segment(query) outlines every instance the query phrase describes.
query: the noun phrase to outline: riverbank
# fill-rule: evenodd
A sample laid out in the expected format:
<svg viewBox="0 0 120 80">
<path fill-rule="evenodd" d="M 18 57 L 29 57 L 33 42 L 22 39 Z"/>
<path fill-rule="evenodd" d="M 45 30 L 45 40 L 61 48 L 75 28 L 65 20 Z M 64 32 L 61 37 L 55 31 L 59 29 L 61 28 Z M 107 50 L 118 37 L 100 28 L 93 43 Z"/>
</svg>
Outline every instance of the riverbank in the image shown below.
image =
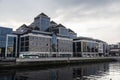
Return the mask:
<svg viewBox="0 0 120 80">
<path fill-rule="evenodd" d="M 29 67 L 38 66 L 43 67 L 48 66 L 46 67 L 53 66 L 65 65 L 72 64 L 77 64 L 92 63 L 107 62 L 117 61 L 118 60 L 119 62 L 120 58 L 120 57 L 98 57 L 86 58 L 76 57 L 72 58 L 74 57 L 70 57 L 68 58 L 44 58 L 34 59 L 30 59 L 24 58 L 26 59 L 21 58 L 17 58 L 12 60 L 13 59 L 9 59 L 11 60 L 7 59 L 0 62 L 0 68 L 18 68 Z"/>
</svg>

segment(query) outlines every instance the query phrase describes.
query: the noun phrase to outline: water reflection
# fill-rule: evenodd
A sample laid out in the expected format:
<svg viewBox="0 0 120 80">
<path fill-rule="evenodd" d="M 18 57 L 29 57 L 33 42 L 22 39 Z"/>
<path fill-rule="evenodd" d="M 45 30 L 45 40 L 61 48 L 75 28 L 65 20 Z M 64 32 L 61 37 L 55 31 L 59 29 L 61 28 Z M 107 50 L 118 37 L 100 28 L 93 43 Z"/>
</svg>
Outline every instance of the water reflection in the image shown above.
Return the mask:
<svg viewBox="0 0 120 80">
<path fill-rule="evenodd" d="M 117 67 L 116 69 L 120 66 L 120 65 L 117 65 L 120 63 L 99 63 L 97 64 L 86 64 L 67 66 L 59 68 L 55 68 L 40 70 L 42 69 L 32 70 L 6 70 L 8 71 L 4 70 L 0 70 L 0 80 L 110 80 L 110 75 L 111 76 L 113 75 L 115 71 L 116 71 L 118 70 L 114 70 L 114 72 L 110 72 L 113 71 L 113 67 L 113 66 Z M 119 73 L 120 75 L 120 70 Z M 109 77 L 105 77 L 108 76 L 109 76 Z M 119 80 L 118 78 L 117 80 Z M 113 74 L 110 74 L 111 73 Z"/>
</svg>

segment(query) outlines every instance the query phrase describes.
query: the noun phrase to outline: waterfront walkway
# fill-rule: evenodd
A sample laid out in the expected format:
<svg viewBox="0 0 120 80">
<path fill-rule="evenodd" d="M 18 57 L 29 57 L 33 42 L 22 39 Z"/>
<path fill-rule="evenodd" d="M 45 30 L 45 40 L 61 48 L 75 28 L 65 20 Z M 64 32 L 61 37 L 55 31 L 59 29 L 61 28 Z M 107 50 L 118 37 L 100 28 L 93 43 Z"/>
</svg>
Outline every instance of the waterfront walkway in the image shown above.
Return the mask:
<svg viewBox="0 0 120 80">
<path fill-rule="evenodd" d="M 33 59 L 27 58 L 18 58 L 17 57 L 16 62 L 38 62 L 39 61 L 41 62 L 44 61 L 42 62 L 47 61 L 74 61 L 87 60 L 95 60 L 100 59 L 98 60 L 106 59 L 119 60 L 120 60 L 120 57 L 70 57 L 66 58 L 31 58 Z"/>
<path fill-rule="evenodd" d="M 11 59 L 13 58 L 1 59 L 0 62 L 0 68 L 11 68 L 9 67 L 14 68 L 18 68 L 16 67 L 20 68 L 24 67 L 28 66 L 26 67 L 33 66 L 50 66 L 54 65 L 52 66 L 66 64 L 83 63 L 89 63 L 93 62 L 91 63 L 105 62 L 116 61 L 120 61 L 120 57 L 72 57 L 64 58 L 60 58 L 56 57 L 58 58 L 18 58 L 14 59 L 16 58 Z"/>
</svg>

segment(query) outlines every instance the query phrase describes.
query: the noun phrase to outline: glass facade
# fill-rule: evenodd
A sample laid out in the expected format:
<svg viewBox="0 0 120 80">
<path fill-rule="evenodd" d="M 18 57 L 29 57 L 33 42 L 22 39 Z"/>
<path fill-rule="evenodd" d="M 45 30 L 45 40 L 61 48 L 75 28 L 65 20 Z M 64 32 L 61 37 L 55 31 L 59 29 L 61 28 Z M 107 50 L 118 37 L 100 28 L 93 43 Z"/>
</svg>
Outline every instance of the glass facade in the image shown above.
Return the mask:
<svg viewBox="0 0 120 80">
<path fill-rule="evenodd" d="M 17 36 L 15 35 L 7 35 L 7 41 L 6 39 L 7 43 L 7 48 L 6 53 L 6 57 L 16 57 L 17 55 Z"/>
<path fill-rule="evenodd" d="M 68 29 L 67 29 L 63 27 L 59 27 L 59 33 L 60 35 L 69 36 Z"/>
<path fill-rule="evenodd" d="M 83 46 L 83 52 L 98 52 L 98 43 L 90 42 L 82 42 Z"/>
<path fill-rule="evenodd" d="M 50 24 L 50 19 L 46 17 L 42 17 L 41 20 L 41 30 L 44 31 L 48 29 Z"/>
<path fill-rule="evenodd" d="M 21 37 L 21 42 L 20 46 L 21 44 L 21 49 L 20 50 L 21 52 L 28 51 L 29 51 L 29 36 L 25 36 L 27 37 Z"/>
<path fill-rule="evenodd" d="M 77 44 L 77 52 L 81 52 L 81 42 L 77 42 L 76 46 Z"/>
<path fill-rule="evenodd" d="M 79 41 L 73 42 L 73 52 L 74 54 L 72 55 L 79 57 L 83 56 L 85 53 L 85 55 L 88 54 L 89 55 L 98 53 L 99 48 L 99 44 L 97 42 L 93 41 L 85 41 L 87 40 L 83 41 L 85 40 L 81 41 L 83 40 Z"/>
<path fill-rule="evenodd" d="M 57 52 L 57 37 L 55 33 L 53 33 L 52 38 L 52 52 Z"/>
<path fill-rule="evenodd" d="M 34 23 L 35 27 L 39 28 L 40 31 L 45 31 L 49 28 L 50 24 L 50 18 L 46 16 L 42 15 L 38 16 L 40 17 L 35 18 Z"/>
<path fill-rule="evenodd" d="M 81 57 L 82 48 L 81 47 L 81 42 L 74 42 L 73 45 L 73 54 L 74 52 L 73 56 L 77 57 Z"/>
<path fill-rule="evenodd" d="M 5 53 L 6 43 L 6 38 L 7 34 L 9 34 L 13 31 L 11 30 L 13 29 L 9 28 L 0 27 L 0 57 L 5 57 Z"/>
</svg>

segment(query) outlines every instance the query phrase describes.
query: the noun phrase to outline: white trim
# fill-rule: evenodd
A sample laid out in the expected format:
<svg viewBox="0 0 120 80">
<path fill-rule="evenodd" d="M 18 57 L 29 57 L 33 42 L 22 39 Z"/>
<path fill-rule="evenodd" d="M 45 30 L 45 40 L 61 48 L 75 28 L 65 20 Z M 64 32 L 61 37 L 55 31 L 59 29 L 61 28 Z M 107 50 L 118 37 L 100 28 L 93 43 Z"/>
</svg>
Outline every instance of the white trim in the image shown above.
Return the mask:
<svg viewBox="0 0 120 80">
<path fill-rule="evenodd" d="M 23 37 L 30 36 L 43 37 L 47 38 L 51 38 L 53 37 L 46 35 L 36 34 L 28 33 L 30 34 L 26 34 L 19 37 Z"/>
<path fill-rule="evenodd" d="M 8 38 L 11 37 L 15 37 L 16 39 L 16 44 L 15 53 L 15 57 L 17 57 L 17 44 L 18 40 L 17 35 L 9 34 L 7 34 L 6 39 L 6 44 L 5 53 L 5 57 L 7 57 L 7 51 L 8 47 L 7 49 L 8 45 Z"/>
<path fill-rule="evenodd" d="M 73 54 L 73 52 L 20 52 L 20 54 L 24 54 L 28 55 L 33 54 Z"/>
<path fill-rule="evenodd" d="M 57 52 L 60 54 L 73 54 L 73 52 Z"/>
<path fill-rule="evenodd" d="M 99 42 L 88 40 L 77 40 L 72 42 L 84 42 L 82 41 L 87 42 L 98 43 L 99 43 Z"/>
<path fill-rule="evenodd" d="M 8 40 L 8 34 L 6 37 L 6 44 L 5 53 L 5 57 L 7 57 L 7 52 Z"/>
<path fill-rule="evenodd" d="M 29 54 L 27 55 L 32 54 L 49 54 L 51 52 L 32 52 L 28 51 L 30 52 L 20 52 L 20 54 Z"/>
<path fill-rule="evenodd" d="M 57 37 L 57 39 L 66 40 L 72 41 L 74 40 L 69 38 Z"/>
<path fill-rule="evenodd" d="M 97 52 L 82 52 L 82 54 L 100 54 Z"/>
<path fill-rule="evenodd" d="M 13 37 L 17 37 L 17 35 L 11 34 L 7 34 L 8 36 Z"/>
</svg>

